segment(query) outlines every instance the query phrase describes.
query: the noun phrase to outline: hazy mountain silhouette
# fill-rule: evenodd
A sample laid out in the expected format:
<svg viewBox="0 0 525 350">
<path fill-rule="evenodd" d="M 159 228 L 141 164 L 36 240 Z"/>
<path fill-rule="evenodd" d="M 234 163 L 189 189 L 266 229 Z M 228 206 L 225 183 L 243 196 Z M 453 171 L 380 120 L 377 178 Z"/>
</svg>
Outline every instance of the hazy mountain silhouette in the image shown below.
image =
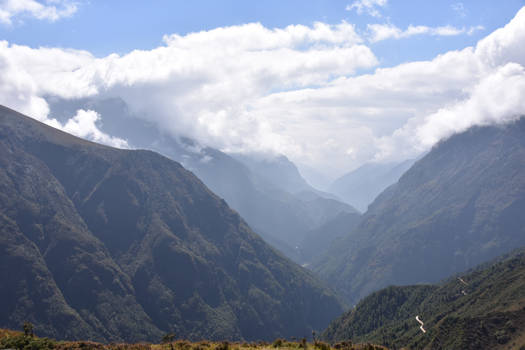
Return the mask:
<svg viewBox="0 0 525 350">
<path fill-rule="evenodd" d="M 343 212 L 357 212 L 353 207 L 336 199 L 334 195 L 317 191 L 304 180 L 293 163 L 283 156 L 238 155 L 232 156 L 213 148 L 203 146 L 188 138 L 175 138 L 159 131 L 151 124 L 137 118 L 128 109 L 124 101 L 117 99 L 95 100 L 88 99 L 68 101 L 57 99 L 51 103 L 51 115 L 59 120 L 63 121 L 75 114 L 77 108 L 94 109 L 104 117 L 101 129 L 111 135 L 126 139 L 134 146 L 153 150 L 179 162 L 196 175 L 215 193 L 226 200 L 229 206 L 238 212 L 248 224 L 268 242 L 291 258 L 298 262 L 303 262 L 297 249 L 307 233 L 331 220 Z"/>
<path fill-rule="evenodd" d="M 399 163 L 368 163 L 361 166 L 355 170 L 344 175 L 334 181 L 329 188 L 329 192 L 333 193 L 362 212 L 366 211 L 368 207 L 381 192 L 391 185 L 397 182 L 402 175 L 407 170 L 414 164 L 415 160 L 407 160 Z"/>
<path fill-rule="evenodd" d="M 325 256 L 323 254 L 333 245 L 337 245 L 339 240 L 342 239 L 358 225 L 362 217 L 360 214 L 342 212 L 336 217 L 317 228 L 310 230 L 305 236 L 299 247 L 299 251 L 301 255 L 301 261 L 309 266 Z"/>
<path fill-rule="evenodd" d="M 285 156 L 281 155 L 277 156 L 269 155 L 245 154 L 236 154 L 232 156 L 246 165 L 251 172 L 256 174 L 262 180 L 268 183 L 272 184 L 280 189 L 293 194 L 305 191 L 316 192 L 314 188 L 308 184 L 300 174 L 296 166 Z"/>
<path fill-rule="evenodd" d="M 151 151 L 115 149 L 82 140 L 47 126 L 4 107 L 0 107 L 0 307 L 0 327 L 17 328 L 26 320 L 35 324 L 37 333 L 44 336 L 109 341 L 158 340 L 165 332 L 174 332 L 177 336 L 193 339 L 264 339 L 309 335 L 312 329 L 320 329 L 343 310 L 337 298 L 310 273 L 282 256 L 251 231 L 244 221 L 190 172 L 177 163 Z"/>
<path fill-rule="evenodd" d="M 391 284 L 410 284 L 437 281 L 456 272 L 462 271 L 517 247 L 525 245 L 525 141 L 525 118 L 505 126 L 475 127 L 441 142 L 406 172 L 397 183 L 386 190 L 373 202 L 357 227 L 329 251 L 313 268 L 345 295 L 347 301 L 353 303 L 373 291 Z"/>
</svg>

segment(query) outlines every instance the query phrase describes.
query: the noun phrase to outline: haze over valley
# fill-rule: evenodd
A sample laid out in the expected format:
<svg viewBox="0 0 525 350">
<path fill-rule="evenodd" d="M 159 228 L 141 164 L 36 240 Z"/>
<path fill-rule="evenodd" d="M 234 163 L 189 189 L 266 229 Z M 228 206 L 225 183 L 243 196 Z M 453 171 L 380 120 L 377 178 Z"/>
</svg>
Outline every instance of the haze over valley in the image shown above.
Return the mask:
<svg viewBox="0 0 525 350">
<path fill-rule="evenodd" d="M 267 1 L 263 4 L 202 0 L 185 4 L 163 0 L 149 7 L 139 2 L 66 0 L 0 0 L 0 281 L 0 349 L 109 349 L 115 343 L 139 350 L 233 350 L 278 348 L 311 350 L 396 349 L 525 349 L 524 249 L 525 238 L 525 6 L 518 0 L 496 4 L 490 1 L 422 3 L 406 0 Z"/>
</svg>

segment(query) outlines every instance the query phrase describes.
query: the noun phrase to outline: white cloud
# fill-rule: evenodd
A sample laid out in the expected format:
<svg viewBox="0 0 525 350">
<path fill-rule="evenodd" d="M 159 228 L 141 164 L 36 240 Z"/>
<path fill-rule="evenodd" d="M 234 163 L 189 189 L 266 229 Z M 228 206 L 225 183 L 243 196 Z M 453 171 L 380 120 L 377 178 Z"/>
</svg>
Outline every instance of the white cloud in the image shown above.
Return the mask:
<svg viewBox="0 0 525 350">
<path fill-rule="evenodd" d="M 449 25 L 436 27 L 420 26 L 409 25 L 405 31 L 392 24 L 370 24 L 367 25 L 369 41 L 373 43 L 389 39 L 402 39 L 411 37 L 417 35 L 446 36 L 455 36 L 464 34 L 471 35 L 478 31 L 483 30 L 484 26 L 474 26 L 467 28 L 457 28 Z"/>
<path fill-rule="evenodd" d="M 68 98 L 88 97 L 101 98 L 120 96 L 137 116 L 154 122 L 164 131 L 193 138 L 206 145 L 235 152 L 258 151 L 283 153 L 298 163 L 310 165 L 333 174 L 340 173 L 371 159 L 390 160 L 413 156 L 429 147 L 437 140 L 472 125 L 507 121 L 525 112 L 519 96 L 525 96 L 523 80 L 525 29 L 525 8 L 509 24 L 480 41 L 476 46 L 446 53 L 429 61 L 413 62 L 390 68 L 378 68 L 373 72 L 368 71 L 378 64 L 378 60 L 351 24 L 344 22 L 337 25 L 290 26 L 282 29 L 269 29 L 259 24 L 226 27 L 192 34 L 165 36 L 164 45 L 149 51 L 134 51 L 122 56 L 114 55 L 98 59 L 83 51 L 26 47 L 0 42 L 0 103 L 19 110 L 41 120 L 48 121 L 47 95 Z M 83 111 L 61 127 L 93 140 L 97 139 L 110 144 L 117 141 L 100 134 L 94 112 Z M 442 35 L 447 31 L 426 27 L 408 27 L 404 32 Z M 369 73 L 359 74 L 363 68 Z"/>
<path fill-rule="evenodd" d="M 347 46 L 351 46 L 362 41 L 358 34 L 356 33 L 353 25 L 343 21 L 343 22 L 337 25 L 329 25 L 321 22 L 317 22 L 311 27 L 303 25 L 290 25 L 283 29 L 278 28 L 274 29 L 270 29 L 266 28 L 259 23 L 252 23 L 238 26 L 234 26 L 219 28 L 209 31 L 205 31 L 193 33 L 183 36 L 176 34 L 164 36 L 164 40 L 168 46 L 184 49 L 205 48 L 210 46 L 214 48 L 223 50 L 225 46 L 229 49 L 246 50 L 273 50 L 283 48 L 299 48 L 305 45 L 328 43 Z"/>
<path fill-rule="evenodd" d="M 509 122 L 525 115 L 525 103 L 522 98 L 525 94 L 525 51 L 520 43 L 525 41 L 525 8 L 522 8 L 511 22 L 504 27 L 497 30 L 479 42 L 474 49 L 465 50 L 459 54 L 464 57 L 470 56 L 471 79 L 465 81 L 463 85 L 463 96 L 459 95 L 443 103 L 441 107 L 432 112 L 413 116 L 401 127 L 395 130 L 392 134 L 379 138 L 377 143 L 379 151 L 375 157 L 379 159 L 387 159 L 403 153 L 399 150 L 426 150 L 440 140 L 475 125 L 485 125 Z M 466 72 L 467 63 L 460 71 Z M 427 63 L 431 65 L 437 60 Z"/>
<path fill-rule="evenodd" d="M 267 134 L 270 127 L 267 121 L 257 119 L 249 111 L 256 100 L 273 92 L 328 84 L 335 77 L 350 76 L 360 69 L 368 69 L 377 64 L 377 60 L 369 48 L 361 44 L 362 40 L 356 33 L 353 25 L 343 22 L 337 25 L 317 23 L 310 27 L 300 25 L 271 30 L 256 24 L 220 28 L 209 31 L 189 34 L 185 36 L 173 35 L 165 37 L 165 45 L 150 51 L 135 51 L 123 56 L 113 55 L 100 59 L 82 51 L 41 48 L 36 49 L 0 42 L 0 62 L 6 61 L 3 71 L 13 76 L 0 85 L 6 92 L 0 95 L 0 103 L 7 104 L 42 120 L 48 116 L 48 107 L 43 97 L 51 95 L 67 98 L 75 98 L 87 96 L 121 96 L 136 114 L 155 122 L 168 132 L 192 137 L 206 144 L 225 149 L 246 149 L 250 145 L 259 149 L 286 151 L 283 136 L 278 133 Z M 21 80 L 25 85 L 11 83 L 16 79 Z"/>
<path fill-rule="evenodd" d="M 57 122 L 53 120 L 48 123 L 51 125 L 57 127 L 62 130 L 73 135 L 96 142 L 119 148 L 129 148 L 127 141 L 119 138 L 109 136 L 101 131 L 98 127 L 96 123 L 101 120 L 100 116 L 97 112 L 90 110 L 78 110 L 75 116 L 71 118 L 63 125 L 57 124 Z"/>
<path fill-rule="evenodd" d="M 366 12 L 369 15 L 373 17 L 381 17 L 381 12 L 380 14 L 379 8 L 383 7 L 387 5 L 388 0 L 356 0 L 351 4 L 346 7 L 346 10 L 349 11 L 356 10 L 357 14 L 362 14 Z"/>
<path fill-rule="evenodd" d="M 525 45 L 522 44 L 525 42 L 525 6 L 518 13 L 513 20 L 503 27 L 499 29 L 480 41 L 476 47 L 476 54 L 484 63 L 493 67 L 511 62 L 516 62 L 525 67 Z"/>
<path fill-rule="evenodd" d="M 475 85 L 468 99 L 441 109 L 425 118 L 424 123 L 416 129 L 416 135 L 420 144 L 428 147 L 433 145 L 443 138 L 455 133 L 464 131 L 473 125 L 487 125 L 511 121 L 525 115 L 525 101 L 523 97 L 525 93 L 525 69 L 521 65 L 514 63 L 509 63 L 498 68 L 487 76 L 482 78 L 479 83 Z"/>
<path fill-rule="evenodd" d="M 314 89 L 302 89 L 272 94 L 258 100 L 250 113 L 254 119 L 265 121 L 267 126 L 264 135 L 280 135 L 279 139 L 271 141 L 280 146 L 285 153 L 295 160 L 334 172 L 362 163 L 371 159 L 382 160 L 402 159 L 413 156 L 427 147 L 412 141 L 414 137 L 399 137 L 395 135 L 396 130 L 410 121 L 420 123 L 424 117 L 433 113 L 449 103 L 469 96 L 468 87 L 473 86 L 484 73 L 484 69 L 475 55 L 472 47 L 461 51 L 454 51 L 438 57 L 432 61 L 407 63 L 393 68 L 378 69 L 372 74 L 337 79 L 326 86 Z M 255 137 L 254 143 L 262 138 Z M 346 153 L 350 149 L 354 151 L 350 154 Z"/>
<path fill-rule="evenodd" d="M 0 41 L 0 102 L 40 120 L 45 120 L 49 112 L 48 105 L 44 98 L 45 95 L 55 95 L 67 98 L 87 96 L 95 94 L 96 90 L 95 86 L 88 82 L 81 67 L 89 66 L 94 60 L 93 56 L 84 51 L 44 48 L 34 49 L 24 46 L 10 45 L 5 41 Z"/>
<path fill-rule="evenodd" d="M 77 11 L 77 3 L 70 0 L 49 0 L 45 1 L 27 0 L 0 0 L 0 23 L 11 25 L 13 18 L 21 16 L 27 16 L 42 20 L 56 21 L 64 17 L 69 17 Z"/>
</svg>

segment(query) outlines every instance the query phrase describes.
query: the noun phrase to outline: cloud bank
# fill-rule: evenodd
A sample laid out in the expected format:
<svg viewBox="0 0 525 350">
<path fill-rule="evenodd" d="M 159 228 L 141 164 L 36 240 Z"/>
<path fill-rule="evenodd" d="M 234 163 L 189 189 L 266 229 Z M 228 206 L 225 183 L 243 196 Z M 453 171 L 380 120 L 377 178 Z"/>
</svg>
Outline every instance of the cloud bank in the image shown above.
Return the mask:
<svg viewBox="0 0 525 350">
<path fill-rule="evenodd" d="M 191 137 L 207 145 L 231 152 L 273 152 L 285 154 L 296 162 L 313 166 L 334 176 L 369 160 L 388 161 L 412 157 L 430 147 L 440 139 L 474 125 L 505 122 L 525 114 L 525 106 L 518 96 L 525 96 L 525 9 L 521 9 L 509 24 L 484 38 L 476 46 L 442 54 L 429 61 L 412 62 L 389 68 L 378 68 L 379 61 L 352 24 L 345 22 L 335 25 L 317 23 L 311 26 L 296 25 L 272 30 L 256 23 L 215 29 L 196 33 L 164 36 L 164 45 L 149 51 L 134 51 L 121 56 L 115 54 L 97 59 L 90 52 L 48 48 L 32 48 L 0 42 L 0 103 L 52 124 L 46 99 L 51 96 L 69 99 L 86 97 L 97 98 L 121 97 L 136 116 L 154 123 L 164 132 Z M 96 132 L 98 124 L 110 115 L 97 116 L 96 111 L 81 111 L 69 121 L 58 126 L 93 140 L 126 147 L 125 141 Z"/>
</svg>

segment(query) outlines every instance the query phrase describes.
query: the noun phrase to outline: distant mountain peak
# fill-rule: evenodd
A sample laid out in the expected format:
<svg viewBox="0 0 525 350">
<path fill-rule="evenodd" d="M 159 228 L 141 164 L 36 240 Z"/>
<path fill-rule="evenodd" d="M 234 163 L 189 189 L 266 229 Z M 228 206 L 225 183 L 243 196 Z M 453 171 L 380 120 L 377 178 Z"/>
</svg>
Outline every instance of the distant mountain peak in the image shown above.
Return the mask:
<svg viewBox="0 0 525 350">
<path fill-rule="evenodd" d="M 335 194 L 364 213 L 367 208 L 379 194 L 389 186 L 397 182 L 402 175 L 414 164 L 415 160 L 410 159 L 401 162 L 381 163 L 367 163 L 335 180 L 329 188 L 330 192 Z"/>
</svg>

